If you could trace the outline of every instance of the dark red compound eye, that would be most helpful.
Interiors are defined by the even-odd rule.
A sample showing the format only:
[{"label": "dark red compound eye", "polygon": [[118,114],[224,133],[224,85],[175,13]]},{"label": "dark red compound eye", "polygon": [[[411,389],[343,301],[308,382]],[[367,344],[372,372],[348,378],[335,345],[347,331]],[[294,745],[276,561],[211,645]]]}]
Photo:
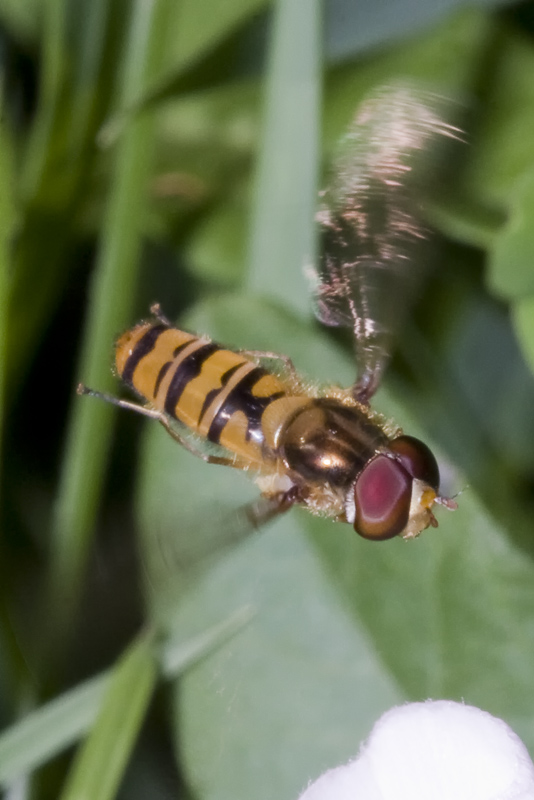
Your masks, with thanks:
[{"label": "dark red compound eye", "polygon": [[413,478],[399,461],[386,455],[379,454],[365,466],[356,481],[354,488],[355,512],[354,527],[357,533],[366,538],[376,540],[386,540],[400,534],[408,523]]},{"label": "dark red compound eye", "polygon": [[413,477],[425,482],[438,493],[439,489],[440,478],[438,465],[433,454],[426,444],[414,437],[402,435],[398,437],[390,442],[389,449],[403,465],[409,474]]}]

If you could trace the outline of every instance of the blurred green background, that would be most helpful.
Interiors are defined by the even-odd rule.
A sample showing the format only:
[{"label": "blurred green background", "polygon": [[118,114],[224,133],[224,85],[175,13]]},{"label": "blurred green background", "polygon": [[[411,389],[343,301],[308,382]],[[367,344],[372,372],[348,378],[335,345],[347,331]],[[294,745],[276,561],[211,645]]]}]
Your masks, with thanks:
[{"label": "blurred green background", "polygon": [[[464,699],[506,719],[534,750],[534,4],[392,0],[372,4],[347,0],[203,0],[0,0],[0,398],[1,402],[0,645],[0,786],[7,798],[290,799],[323,770],[353,756],[376,718],[394,703],[431,698]],[[447,492],[463,490],[456,513],[439,512],[440,527],[411,543],[393,541],[378,545],[357,539],[350,529],[296,511],[234,549],[222,547],[231,510],[256,494],[244,475],[199,462],[176,445],[159,426],[74,393],[79,379],[100,390],[122,393],[111,371],[113,340],[157,302],[180,324],[233,346],[286,352],[311,379],[350,385],[355,373],[350,337],[315,324],[302,267],[313,258],[316,193],[335,147],[363,97],[376,86],[401,80],[418,81],[460,101],[467,144],[432,191],[427,210],[436,228],[435,270],[406,330],[375,406],[437,449]],[[214,551],[204,569],[186,569],[192,551],[206,541]]]}]

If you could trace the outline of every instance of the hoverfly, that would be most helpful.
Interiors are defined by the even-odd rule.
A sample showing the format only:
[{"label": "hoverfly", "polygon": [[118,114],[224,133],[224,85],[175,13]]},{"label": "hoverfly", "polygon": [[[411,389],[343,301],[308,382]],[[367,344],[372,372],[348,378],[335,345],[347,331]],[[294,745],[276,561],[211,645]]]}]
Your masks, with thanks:
[{"label": "hoverfly", "polygon": [[[430,525],[438,526],[432,510],[436,503],[454,509],[456,502],[439,494],[440,475],[435,457],[424,443],[389,424],[368,405],[380,382],[396,332],[409,299],[415,294],[422,269],[421,248],[428,237],[418,194],[420,161],[444,139],[459,139],[459,130],[441,118],[442,101],[430,93],[399,87],[383,90],[361,106],[342,146],[329,189],[322,194],[322,204],[317,216],[321,234],[322,256],[315,276],[316,314],[326,325],[348,325],[353,329],[358,375],[353,387],[313,389],[301,379],[288,357],[268,352],[228,350],[207,338],[177,329],[153,306],[154,319],[140,323],[119,338],[115,354],[117,374],[147,405],[112,398],[81,386],[78,392],[91,394],[158,420],[177,441],[205,461],[251,471],[261,492],[262,500],[247,507],[250,527],[257,527],[298,503],[314,513],[352,524],[359,535],[372,540],[415,537]],[[276,359],[282,364],[279,371],[268,370],[262,363]]]}]

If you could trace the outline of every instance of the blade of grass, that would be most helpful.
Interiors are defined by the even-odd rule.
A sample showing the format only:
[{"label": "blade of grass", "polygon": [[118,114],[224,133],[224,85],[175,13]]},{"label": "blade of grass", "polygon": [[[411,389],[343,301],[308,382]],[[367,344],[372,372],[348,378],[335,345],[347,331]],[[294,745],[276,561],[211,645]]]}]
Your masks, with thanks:
[{"label": "blade of grass", "polygon": [[[131,106],[112,116],[106,121],[100,133],[101,140],[107,143],[112,143],[120,133],[130,117],[141,113],[160,101],[183,94],[198,93],[207,89],[211,91],[216,87],[235,80],[235,60],[244,34],[250,24],[251,18],[258,10],[254,4],[242,9],[235,9],[230,19],[227,18],[228,9],[221,10],[219,5],[220,15],[216,15],[218,25],[216,31],[212,29],[209,36],[202,35],[201,43],[192,48],[191,42],[187,42],[186,53],[182,57],[175,54],[180,52],[179,44],[174,43],[169,66],[162,70],[162,74],[145,91],[141,91]],[[191,10],[190,15],[206,16],[206,7],[196,5],[196,11]],[[258,6],[267,4],[262,0],[258,0]],[[197,19],[197,27],[202,28]]]},{"label": "blade of grass", "polygon": [[[105,59],[105,52],[109,38],[108,29],[112,28],[110,5],[103,0],[96,0],[80,10],[79,29],[84,33],[75,34],[71,26],[64,21],[65,14],[73,15],[70,3],[68,12],[58,6],[48,12],[51,44],[46,46],[57,50],[48,69],[50,76],[41,82],[47,105],[39,106],[26,149],[20,160],[25,168],[21,179],[24,208],[21,230],[16,244],[9,326],[12,339],[17,345],[16,357],[10,357],[8,367],[10,393],[14,395],[27,370],[34,352],[43,338],[43,330],[58,303],[73,263],[68,257],[76,235],[80,212],[87,200],[87,186],[96,157],[94,144],[96,132],[104,113],[108,111],[111,86],[116,82],[112,69],[117,57]],[[63,63],[67,59],[69,64],[68,74],[64,75]]]},{"label": "blade of grass", "polygon": [[11,252],[17,213],[14,195],[14,169],[12,144],[5,126],[0,121],[0,448],[1,444],[3,417],[3,411],[5,395],[5,378],[7,358],[9,286],[9,280],[11,273]]},{"label": "blade of grass", "polygon": [[[315,233],[314,216],[316,201],[319,126],[319,110],[321,91],[320,56],[321,0],[284,0],[277,3],[265,107],[264,138],[259,158],[250,250],[249,287],[258,292],[273,293],[273,285],[278,298],[287,303],[288,298],[297,311],[308,310],[309,304],[303,269],[306,263],[312,263],[315,250]],[[273,273],[281,279],[273,280]]]},{"label": "blade of grass", "polygon": [[[127,325],[134,296],[139,256],[141,221],[146,201],[146,185],[150,171],[153,116],[146,114],[129,124],[117,146],[114,173],[89,305],[79,372],[90,386],[107,389],[111,387],[109,364],[110,348],[118,332]],[[55,643],[68,627],[76,609],[92,531],[100,496],[113,419],[113,409],[105,404],[76,399],[70,421],[54,523],[50,583],[51,605],[50,615],[55,633],[48,648],[49,653],[55,652]],[[157,14],[164,3],[135,0],[126,52],[120,102],[126,107],[154,69],[161,22]]]},{"label": "blade of grass", "polygon": [[2,3],[0,10],[0,16],[4,30],[10,34],[14,39],[19,41],[29,48],[34,44],[38,37],[39,24],[40,24],[39,16],[36,12],[38,5],[34,0],[8,0]]},{"label": "blade of grass", "polygon": [[[73,744],[90,730],[96,719],[113,677],[111,669],[77,686],[29,714],[23,719],[0,734],[0,790],[6,789],[21,776],[33,771]],[[177,635],[166,640],[157,653],[163,676],[169,680],[177,677],[207,655],[227,642],[248,624],[252,616],[251,608],[247,607],[238,609],[221,622],[184,641]]]},{"label": "blade of grass", "polygon": [[32,196],[35,192],[47,160],[49,140],[51,136],[58,107],[64,78],[67,59],[65,49],[67,17],[67,3],[63,0],[51,0],[43,5],[44,32],[42,54],[43,63],[41,72],[42,76],[37,114],[26,153],[24,168],[21,181],[21,194],[26,199]]},{"label": "blade of grass", "polygon": [[0,736],[0,787],[5,790],[16,780],[22,776],[33,771],[79,739],[90,727],[94,721],[109,681],[109,674],[105,673],[81,684],[26,716],[20,721],[7,728]]},{"label": "blade of grass", "polygon": [[61,800],[110,800],[114,798],[138,735],[155,687],[157,675],[157,666],[154,655],[151,635],[144,635],[129,648],[115,669],[101,703],[97,719],[89,737],[77,755],[61,796]]},{"label": "blade of grass", "polygon": [[72,160],[82,157],[86,142],[86,132],[93,129],[92,121],[97,101],[95,95],[98,91],[106,40],[107,27],[110,8],[106,0],[94,0],[84,8],[84,33],[80,40],[80,44],[76,67],[73,98],[70,116],[69,133],[69,155]]},{"label": "blade of grass", "polygon": [[68,3],[63,0],[52,0],[43,7],[44,19],[43,63],[39,103],[26,154],[22,179],[22,195],[27,201],[35,195],[42,181],[50,154],[53,149],[52,142],[65,83],[68,78],[66,67],[68,62],[74,69],[73,94],[74,102],[69,114],[68,139],[73,156],[84,146],[93,106],[105,37],[108,7],[104,0],[98,0],[88,5],[84,19],[84,33],[80,40],[80,45],[74,54],[68,54],[68,47],[74,45],[68,34]]},{"label": "blade of grass", "polygon": [[[14,188],[14,163],[13,144],[6,125],[0,120],[0,453],[3,443],[4,414],[8,341],[8,313],[10,289],[10,277],[12,273],[12,245],[18,211],[15,201]],[[5,582],[2,581],[0,593],[0,643],[5,661],[9,666],[9,680],[12,681],[10,694],[13,699],[17,693],[14,688],[24,673],[25,665],[5,599]]]}]

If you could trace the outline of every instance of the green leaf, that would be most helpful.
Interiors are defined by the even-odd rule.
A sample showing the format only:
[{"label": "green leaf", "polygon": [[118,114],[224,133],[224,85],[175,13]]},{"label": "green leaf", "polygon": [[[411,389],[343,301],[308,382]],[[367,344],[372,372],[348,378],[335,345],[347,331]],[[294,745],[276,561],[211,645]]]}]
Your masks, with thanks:
[{"label": "green leaf", "polygon": [[[352,3],[328,3],[325,8],[327,37],[326,52],[329,59],[349,58],[362,52],[381,49],[382,55],[385,49],[422,31],[425,36],[427,31],[447,25],[451,18],[458,15],[458,9],[463,13],[481,14],[483,10],[492,11],[495,6],[505,6],[507,2],[495,2],[495,0],[479,0],[467,3],[454,0],[430,0],[424,3],[415,3],[410,0],[385,0],[379,5],[369,3],[364,6]],[[445,54],[437,51],[435,55],[438,62]]]},{"label": "green leaf", "polygon": [[492,43],[495,32],[495,22],[492,16],[478,9],[469,8],[447,17],[440,25],[412,36],[382,52],[374,53],[356,63],[343,64],[330,72],[327,78],[325,94],[325,140],[328,151],[333,149],[351,121],[355,109],[365,96],[378,86],[404,80],[456,99],[467,106],[471,103],[481,61]]},{"label": "green leaf", "polygon": [[532,267],[534,256],[534,232],[531,227],[534,211],[534,169],[530,168],[517,183],[506,223],[502,226],[490,252],[488,279],[491,289],[504,298],[522,300],[525,295],[534,293],[534,271]]},{"label": "green leaf", "polygon": [[485,96],[475,109],[474,120],[476,124],[468,176],[468,187],[472,194],[481,198],[484,202],[502,206],[513,201],[518,181],[522,179],[526,170],[530,170],[534,161],[534,146],[529,133],[534,123],[534,90],[528,74],[534,67],[534,49],[531,39],[503,25],[495,29],[495,37],[490,52],[493,71],[492,78],[487,84]]},{"label": "green leaf", "polygon": [[195,0],[182,0],[178,11],[173,17],[173,27],[168,38],[167,69],[176,69],[194,58],[200,53],[214,47],[218,42],[238,25],[250,18],[266,5],[266,0],[231,0],[221,3],[216,0],[209,0],[200,6]]},{"label": "green leaf", "polygon": [[[251,603],[259,612],[249,628],[187,676],[176,699],[173,723],[192,786],[204,798],[296,796],[309,777],[352,756],[375,718],[395,702],[446,696],[478,705],[506,719],[530,745],[534,744],[534,706],[530,688],[534,641],[530,621],[534,616],[534,567],[528,553],[517,548],[507,533],[486,514],[471,489],[460,496],[457,512],[438,510],[440,529],[426,531],[417,542],[369,543],[356,537],[351,527],[324,521],[295,510],[220,562],[198,584],[179,613],[182,626],[211,624],[234,608]],[[196,461],[154,425],[149,425],[146,458],[140,496],[146,562],[154,606],[170,617],[175,613],[167,589],[180,581],[179,557],[205,535],[225,535],[221,522],[230,507],[255,495],[238,472]],[[300,371],[348,384],[354,376],[354,362],[317,331],[265,302],[241,296],[204,303],[185,326],[211,334],[222,342],[290,352]],[[407,411],[382,392],[376,406],[394,416],[407,432],[427,439]],[[164,554],[169,576],[150,572],[151,549]],[[216,745],[224,740],[223,754]]]},{"label": "green leaf", "polygon": [[486,242],[490,247],[488,280],[491,289],[506,299],[520,298],[533,291],[532,262],[534,243],[530,222],[534,204],[534,148],[530,132],[534,123],[534,95],[529,73],[534,67],[534,48],[530,39],[504,26],[498,32],[492,54],[493,75],[476,115],[475,136],[465,177],[465,188],[469,195],[501,214],[502,220],[491,239]]},{"label": "green leaf", "polygon": [[[306,526],[303,513],[293,512],[215,570],[194,598],[196,619],[208,618],[244,601],[254,603],[259,612],[252,625],[214,658],[209,658],[185,678],[180,695],[176,690],[174,701],[175,738],[193,789],[203,798],[255,797],[259,800],[275,797],[296,798],[309,779],[327,767],[355,756],[359,744],[381,712],[405,698],[392,676],[375,655],[364,626],[353,622],[305,534]],[[329,536],[341,535],[334,525],[326,523]],[[220,752],[219,742],[224,741],[224,750]]]},{"label": "green leaf", "polygon": [[189,268],[201,278],[214,284],[222,284],[230,287],[238,284],[246,269],[246,239],[247,206],[241,192],[237,197],[230,195],[223,204],[219,204],[210,215],[206,216],[190,239],[186,252]]},{"label": "green leaf", "polygon": [[265,0],[234,0],[223,4],[215,2],[200,6],[188,1],[177,6],[172,0],[167,0],[170,12],[165,25],[160,29],[161,59],[160,69],[148,87],[139,87],[137,96],[109,119],[101,133],[101,138],[109,143],[113,142],[129,119],[162,100],[172,100],[179,96],[220,88],[234,80],[236,70],[239,74],[239,52],[246,37],[250,19],[261,6],[265,5]]},{"label": "green leaf", "polygon": [[518,341],[522,349],[523,354],[533,373],[534,371],[534,297],[530,295],[519,300],[514,304],[512,312],[512,317]]}]

